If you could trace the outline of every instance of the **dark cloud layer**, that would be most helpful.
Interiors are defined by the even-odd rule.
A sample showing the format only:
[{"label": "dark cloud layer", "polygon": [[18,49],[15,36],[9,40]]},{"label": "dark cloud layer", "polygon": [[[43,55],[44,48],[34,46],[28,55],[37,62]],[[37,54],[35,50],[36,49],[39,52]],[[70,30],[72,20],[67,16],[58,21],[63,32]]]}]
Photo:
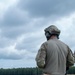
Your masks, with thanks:
[{"label": "dark cloud layer", "polygon": [[21,10],[20,12],[17,7],[15,7],[11,8],[13,7],[9,8],[5,13],[2,21],[2,26],[12,27],[15,26],[19,26],[20,24],[20,26],[26,23],[27,21],[25,18],[25,16],[22,12],[21,14]]},{"label": "dark cloud layer", "polygon": [[[2,29],[2,36],[4,36],[10,38],[15,38],[19,36],[23,33],[27,33],[35,30],[37,26],[38,30],[40,26],[41,27],[46,25],[46,23],[50,20],[51,22],[51,18],[53,21],[56,17],[57,20],[59,16],[65,15],[70,13],[74,11],[75,10],[74,6],[75,2],[75,0],[70,0],[72,1],[68,0],[64,1],[66,0],[61,1],[63,0],[19,0],[19,3],[17,3],[17,6],[9,7],[7,11],[6,11],[4,15],[1,23],[0,26]],[[28,16],[32,16],[32,18],[31,18]],[[48,17],[50,18],[48,20],[47,16]],[[36,19],[35,23],[33,20],[35,20]],[[38,18],[42,17],[41,18],[41,19]],[[44,18],[45,16],[46,18]],[[34,18],[35,17],[37,18]]]},{"label": "dark cloud layer", "polygon": [[75,0],[20,0],[20,3],[19,4],[20,8],[26,11],[33,17],[43,17],[56,16],[60,16],[69,14],[74,11],[75,11],[75,7],[74,9],[75,5]]},{"label": "dark cloud layer", "polygon": [[20,36],[24,33],[24,29],[23,28],[19,28],[22,26],[14,27],[13,27],[9,26],[11,27],[8,27],[4,28],[6,27],[2,28],[2,31],[1,36],[4,37],[8,38],[10,41],[12,39],[13,40]]}]

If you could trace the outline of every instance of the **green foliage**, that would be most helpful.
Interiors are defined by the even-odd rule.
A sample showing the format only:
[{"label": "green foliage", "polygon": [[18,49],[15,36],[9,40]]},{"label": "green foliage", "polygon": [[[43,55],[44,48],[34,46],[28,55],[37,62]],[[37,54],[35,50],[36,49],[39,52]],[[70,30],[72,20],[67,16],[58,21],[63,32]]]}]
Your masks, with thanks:
[{"label": "green foliage", "polygon": [[71,66],[67,72],[67,74],[75,74],[75,67],[73,66],[72,68]]},{"label": "green foliage", "polygon": [[[43,73],[41,69],[37,68],[17,68],[9,69],[5,69],[1,68],[0,71],[0,75],[42,75],[42,73]],[[75,67],[74,66],[70,68],[67,72],[67,74],[75,74]]]},{"label": "green foliage", "polygon": [[19,68],[7,69],[2,69],[1,67],[0,71],[0,75],[41,75],[42,74],[42,70],[41,70],[38,68]]}]

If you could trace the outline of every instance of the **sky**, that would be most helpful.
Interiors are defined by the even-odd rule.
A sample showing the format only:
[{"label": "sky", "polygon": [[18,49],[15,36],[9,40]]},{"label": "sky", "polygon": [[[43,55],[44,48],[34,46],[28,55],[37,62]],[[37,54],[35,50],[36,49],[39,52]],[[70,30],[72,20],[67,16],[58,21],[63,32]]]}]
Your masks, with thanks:
[{"label": "sky", "polygon": [[35,57],[42,43],[46,41],[46,39],[44,33],[44,29],[51,25],[55,25],[56,26],[61,30],[60,39],[62,41],[68,45],[74,53],[75,47],[75,32],[74,34],[75,26],[75,0],[0,0],[0,68],[21,68],[32,67],[36,67]]}]

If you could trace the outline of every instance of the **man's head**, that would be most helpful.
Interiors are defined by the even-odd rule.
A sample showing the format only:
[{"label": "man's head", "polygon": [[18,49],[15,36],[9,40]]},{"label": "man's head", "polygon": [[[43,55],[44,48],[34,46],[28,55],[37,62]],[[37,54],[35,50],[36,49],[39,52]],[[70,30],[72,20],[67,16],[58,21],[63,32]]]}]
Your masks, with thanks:
[{"label": "man's head", "polygon": [[43,31],[45,31],[45,35],[48,41],[52,35],[58,36],[56,37],[59,38],[60,32],[60,31],[56,26],[52,25],[48,27]]}]

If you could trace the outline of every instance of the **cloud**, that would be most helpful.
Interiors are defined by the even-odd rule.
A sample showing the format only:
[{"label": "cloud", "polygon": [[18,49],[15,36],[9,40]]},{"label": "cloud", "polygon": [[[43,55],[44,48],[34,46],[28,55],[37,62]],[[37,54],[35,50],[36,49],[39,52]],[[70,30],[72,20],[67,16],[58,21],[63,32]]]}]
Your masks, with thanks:
[{"label": "cloud", "polygon": [[[8,8],[8,9],[5,13],[3,17],[2,24],[1,22],[0,26],[2,29],[2,35],[8,37],[12,38],[15,37],[20,36],[20,34],[28,32],[35,30],[36,26],[39,30],[39,26],[41,28],[43,26],[47,25],[47,22],[50,21],[52,20],[50,19],[52,19],[55,14],[57,16],[62,15],[66,15],[67,12],[67,14],[74,11],[74,6],[73,8],[74,4],[73,5],[74,1],[75,0],[72,0],[70,3],[70,0],[62,1],[56,0],[58,1],[52,0],[47,0],[49,1],[43,0],[45,1],[41,0],[42,1],[38,0],[39,1],[35,0],[22,0],[14,6]],[[29,15],[36,16],[39,18],[30,18]],[[45,18],[43,17],[47,17],[46,16],[50,18]],[[52,18],[51,17],[52,15]]]},{"label": "cloud", "polygon": [[[0,61],[1,62],[3,63],[0,63],[0,68],[22,68],[31,67],[35,67],[36,65],[35,61],[30,59],[25,60],[27,59],[16,60],[12,60],[2,59]],[[8,62],[9,62],[9,63],[8,64]],[[32,66],[32,64],[33,64],[33,65]]]},{"label": "cloud", "polygon": [[10,0],[12,1],[8,0],[0,0],[0,17],[1,19],[6,11],[7,11],[10,6],[17,5],[15,4],[19,1],[17,0]]},{"label": "cloud", "polygon": [[24,49],[25,50],[18,50],[12,47],[12,46],[8,46],[10,47],[0,48],[0,59],[4,59],[13,60],[17,60],[26,59],[24,60],[29,59],[33,59],[35,55],[35,53],[31,53],[31,52]]},{"label": "cloud", "polygon": [[4,37],[0,37],[0,48],[4,48],[8,46],[10,46],[10,43],[12,45],[14,41],[15,40],[11,40],[9,39]]},{"label": "cloud", "polygon": [[[0,21],[1,35],[2,36],[4,37],[13,39],[18,37],[22,35],[23,34],[35,31],[36,29],[36,25],[38,27],[39,23],[41,26],[41,22],[42,22],[44,26],[43,19],[31,19],[25,11],[21,11],[18,7],[14,6],[15,7],[9,7],[9,8],[5,13],[3,16],[3,17]],[[36,23],[37,23],[38,24],[36,24]],[[39,28],[37,28],[37,29],[38,29]]]},{"label": "cloud", "polygon": [[[8,43],[6,39],[5,42],[2,43],[2,46],[0,48],[0,59],[9,59],[16,60],[26,58],[26,57],[29,52],[25,49],[19,50],[15,48],[17,41],[16,40],[14,41],[13,42],[8,40],[9,41]],[[21,38],[17,39],[20,41]],[[3,46],[4,43],[6,44],[4,45]]]},{"label": "cloud", "polygon": [[5,13],[3,17],[0,22],[0,27],[2,32],[1,33],[2,36],[9,38],[15,38],[19,36],[23,33],[27,31],[27,28],[26,30],[29,20],[27,17],[27,15],[23,12],[22,12],[16,7],[12,7],[14,8],[10,7]]},{"label": "cloud", "polygon": [[[24,58],[26,53],[26,50],[21,50],[21,51],[14,48],[13,48],[11,43],[6,43],[7,44],[3,45],[5,43],[1,43],[3,44],[0,46],[0,59],[8,59],[15,60],[19,60]],[[11,41],[10,40],[10,42],[11,42]]]},{"label": "cloud", "polygon": [[9,40],[14,40],[22,34],[24,30],[21,29],[23,28],[17,27],[7,27],[5,28],[6,27],[2,28],[1,36],[4,37],[9,38]]},{"label": "cloud", "polygon": [[22,25],[26,23],[27,21],[27,19],[25,13],[20,11],[17,7],[12,7],[14,8],[10,7],[5,13],[3,18],[2,25],[2,26],[6,25],[7,27],[10,26],[8,27],[12,26],[10,27]]},{"label": "cloud", "polygon": [[[16,44],[16,49],[20,50],[25,49],[31,52],[36,52],[38,45],[40,45],[40,43],[42,43],[42,42],[45,39],[44,35],[42,33],[44,32],[41,31],[42,33],[39,33],[40,32],[28,33],[29,34],[23,35],[24,38],[21,41],[17,42],[17,44]],[[41,35],[42,34],[42,35]]]},{"label": "cloud", "polygon": [[[6,39],[5,40],[4,39],[2,40],[3,43],[0,43],[1,45],[0,45],[0,59],[20,60],[20,59],[33,59],[35,57],[35,51],[33,50],[33,48],[32,49],[30,49],[32,47],[32,44],[34,45],[35,43],[32,43],[32,44],[30,42],[32,42],[32,41],[29,42],[29,41],[28,42],[25,42],[23,43],[24,39],[25,39],[25,41],[26,41],[31,38],[25,39],[25,36],[23,35],[23,36],[17,38],[16,40],[13,39],[13,41],[11,40]],[[28,48],[26,46],[30,46]],[[27,44],[25,45],[25,43]],[[29,43],[31,44],[29,45]],[[20,47],[18,47],[19,45]],[[27,37],[26,38],[27,38]],[[2,39],[2,38],[1,38]],[[4,45],[3,45],[4,44]],[[23,46],[22,45],[23,45]],[[24,47],[25,46],[25,47]],[[35,48],[36,48],[36,47]]]},{"label": "cloud", "polygon": [[67,1],[63,0],[64,1],[58,0],[20,0],[19,5],[19,7],[23,10],[27,11],[28,12],[30,16],[35,17],[51,17],[52,18],[54,16],[58,16],[56,17],[63,16],[65,15],[65,16],[75,11],[75,7],[74,9],[75,5],[75,0],[65,0]]},{"label": "cloud", "polygon": [[10,59],[15,60],[22,59],[24,56],[23,52],[24,54],[24,50],[22,53],[22,51],[18,52],[20,51],[14,49],[14,50],[7,48],[0,48],[0,59]]},{"label": "cloud", "polygon": [[[50,20],[47,19],[46,21],[44,18],[34,19],[36,18],[32,19],[28,19],[27,17],[27,20],[24,16],[24,14],[22,14],[23,16],[22,20],[21,17],[18,15],[19,16],[13,19],[12,18],[9,13],[5,14],[8,15],[8,14],[10,15],[6,17],[5,15],[4,18],[2,22],[3,24],[0,25],[1,29],[1,36],[8,38],[9,38],[13,39],[21,36],[21,35],[29,33],[29,34],[40,30],[40,31],[44,28],[42,27],[48,24],[46,23]],[[12,16],[16,16],[14,15],[12,14]],[[20,12],[19,11],[19,13],[20,13]],[[18,14],[18,13],[17,12],[17,14]],[[17,19],[17,20],[16,21],[16,19]],[[19,20],[18,21],[18,19],[19,19]],[[22,21],[19,21],[20,20]],[[47,22],[47,20],[48,20],[48,21]],[[19,22],[19,23],[18,24],[18,22]],[[37,28],[37,29],[36,30],[36,28]]]},{"label": "cloud", "polygon": [[75,35],[74,30],[75,28],[74,23],[75,25],[74,19],[75,21],[75,13],[71,14],[69,17],[65,17],[57,21],[56,22],[55,24],[57,25],[60,30],[61,28],[60,40],[61,40],[69,46],[72,50],[74,53],[75,48],[74,44],[75,38],[74,39]]}]

